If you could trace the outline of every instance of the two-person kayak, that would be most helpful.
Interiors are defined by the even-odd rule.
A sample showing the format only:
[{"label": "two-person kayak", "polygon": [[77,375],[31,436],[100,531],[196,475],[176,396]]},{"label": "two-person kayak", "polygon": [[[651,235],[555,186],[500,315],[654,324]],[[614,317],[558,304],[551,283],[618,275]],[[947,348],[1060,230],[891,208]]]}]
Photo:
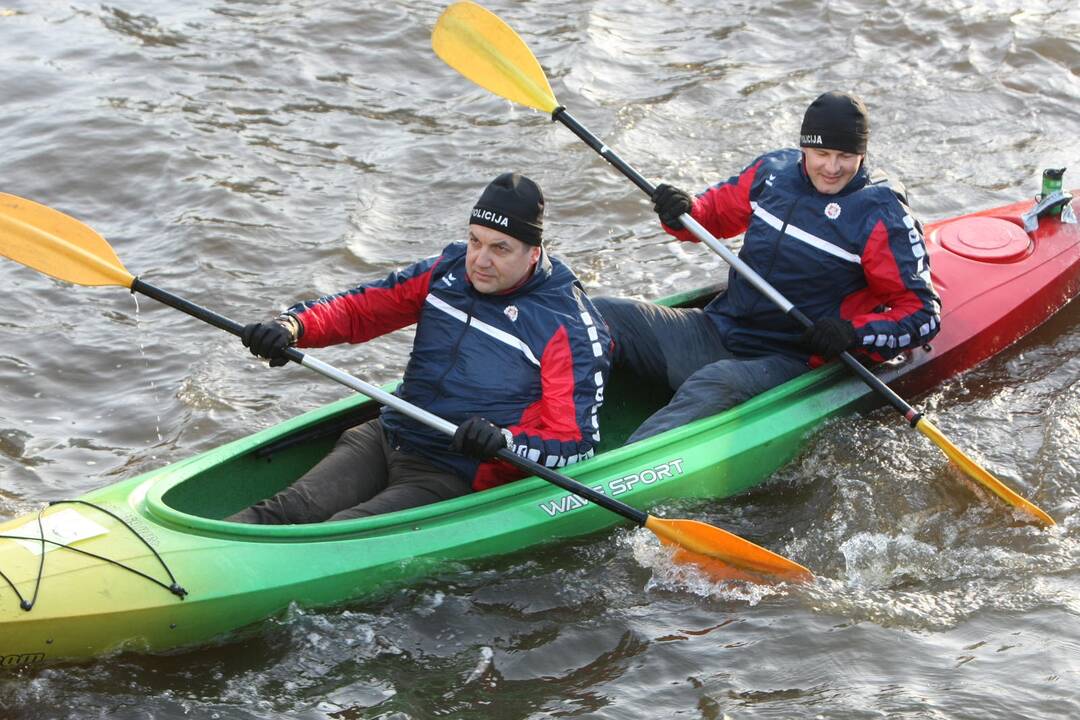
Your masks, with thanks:
[{"label": "two-person kayak", "polygon": [[[375,416],[379,407],[364,398],[350,397],[202,454],[0,524],[0,667],[16,667],[46,661],[81,659],[125,650],[160,651],[200,644],[279,612],[291,603],[319,607],[367,595],[430,573],[447,562],[475,560],[600,530],[620,522],[619,516],[536,478],[424,507],[352,521],[296,526],[257,526],[224,522],[222,518],[286,486],[317,462],[345,428]],[[566,475],[639,509],[680,498],[725,498],[759,484],[796,455],[811,432],[828,418],[880,404],[879,396],[835,362],[808,373],[728,411],[625,447],[628,434],[669,397],[668,391],[617,371],[611,381],[602,415],[603,446],[596,458],[564,469]],[[916,348],[874,371],[900,393],[922,391],[1000,352],[1052,316],[1080,292],[1080,226],[1045,216],[1034,231],[1025,230],[1022,215],[1034,205],[1028,201],[936,223],[927,228],[926,239],[935,284],[943,301],[942,329],[930,348]],[[717,291],[713,288],[664,300],[671,305],[703,304]]]}]

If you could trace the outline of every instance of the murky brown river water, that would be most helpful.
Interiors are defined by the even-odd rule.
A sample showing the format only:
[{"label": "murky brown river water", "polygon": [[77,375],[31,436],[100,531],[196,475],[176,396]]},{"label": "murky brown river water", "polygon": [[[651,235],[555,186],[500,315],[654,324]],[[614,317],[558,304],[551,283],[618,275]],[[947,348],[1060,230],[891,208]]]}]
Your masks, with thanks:
[{"label": "murky brown river water", "polygon": [[[698,515],[797,558],[813,558],[821,578],[809,589],[779,592],[698,584],[649,564],[644,539],[626,529],[484,564],[459,567],[385,598],[322,612],[296,611],[217,647],[165,657],[137,656],[0,676],[0,718],[661,718],[1080,718],[1080,308],[1075,304],[1000,357],[917,400],[956,443],[1053,514],[1061,525],[1048,533],[1020,525],[961,486],[944,493],[929,486],[950,476],[938,451],[884,411],[827,426],[813,438],[802,456],[749,496],[696,509]],[[464,233],[468,210],[489,178],[510,168],[531,175],[546,189],[549,246],[572,264],[591,292],[655,297],[706,283],[726,270],[706,249],[667,242],[641,193],[560,126],[483,91],[449,69],[430,51],[430,32],[444,4],[404,0],[376,3],[339,0],[0,0],[0,189],[61,209],[103,233],[132,273],[240,320],[262,319],[293,301],[335,291],[435,252]],[[903,177],[917,212],[930,221],[1035,195],[1042,168],[1069,166],[1066,186],[1080,187],[1080,9],[1073,0],[747,2],[586,0],[521,3],[494,0],[488,5],[514,27],[541,60],[560,102],[648,177],[695,189],[729,175],[762,151],[793,144],[805,104],[825,89],[850,89],[864,97],[872,113],[871,161]],[[116,288],[74,288],[5,260],[0,263],[0,519],[203,451],[344,395],[347,391],[298,368],[268,371],[226,334]],[[406,331],[362,346],[321,351],[319,357],[380,384],[400,375],[412,335]]]}]

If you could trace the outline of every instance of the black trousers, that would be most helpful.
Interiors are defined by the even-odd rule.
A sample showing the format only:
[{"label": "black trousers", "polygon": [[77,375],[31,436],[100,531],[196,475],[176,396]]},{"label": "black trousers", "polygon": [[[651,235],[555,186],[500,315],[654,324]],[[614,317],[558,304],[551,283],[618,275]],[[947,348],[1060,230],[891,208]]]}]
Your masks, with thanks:
[{"label": "black trousers", "polygon": [[634,442],[724,411],[809,370],[808,365],[800,360],[778,354],[747,358],[737,357],[726,349],[715,326],[703,310],[691,308],[670,308],[638,300],[600,297],[593,300],[608,325],[615,344],[614,364],[618,367],[627,367],[643,377],[668,384],[675,394],[670,402],[651,416],[629,437],[627,442]]},{"label": "black trousers", "polygon": [[472,489],[469,481],[447,470],[435,467],[423,458],[392,448],[388,442],[379,419],[346,430],[328,455],[292,485],[273,496],[229,517],[230,521],[257,524],[300,524],[351,519],[419,506],[467,494]]}]

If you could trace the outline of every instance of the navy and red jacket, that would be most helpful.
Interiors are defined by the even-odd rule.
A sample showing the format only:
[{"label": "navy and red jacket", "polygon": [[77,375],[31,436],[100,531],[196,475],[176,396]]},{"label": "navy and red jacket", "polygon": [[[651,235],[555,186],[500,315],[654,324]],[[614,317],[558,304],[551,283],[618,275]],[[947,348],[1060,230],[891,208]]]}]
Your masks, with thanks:
[{"label": "navy and red jacket", "polygon": [[[745,233],[739,257],[812,320],[837,316],[853,323],[861,353],[876,361],[888,359],[910,347],[924,344],[939,331],[940,300],[932,285],[921,225],[886,181],[872,181],[864,165],[838,194],[818,193],[804,170],[801,149],[785,149],[763,155],[734,177],[708,188],[696,198],[690,215],[715,236],[729,237]],[[779,353],[806,360],[813,367],[823,362],[799,343],[804,328],[765,297],[732,268],[727,289],[707,306],[706,311],[720,331],[725,347],[735,355],[754,356]],[[664,228],[680,240],[695,240],[689,231]]]},{"label": "navy and red jacket", "polygon": [[[504,294],[483,294],[473,289],[466,276],[466,244],[457,242],[446,247],[439,256],[423,260],[378,280],[337,294],[298,304],[286,311],[301,322],[300,347],[321,347],[341,343],[360,343],[415,323],[416,329],[411,355],[395,395],[457,425],[471,416],[480,416],[513,433],[513,451],[545,466],[558,468],[592,456],[600,439],[598,417],[610,364],[610,337],[606,325],[569,268],[543,251],[532,276],[522,285]],[[470,480],[477,491],[522,477],[520,470],[502,461],[479,461],[449,451],[449,437],[388,407],[382,409],[382,422],[391,445],[419,455]]]}]

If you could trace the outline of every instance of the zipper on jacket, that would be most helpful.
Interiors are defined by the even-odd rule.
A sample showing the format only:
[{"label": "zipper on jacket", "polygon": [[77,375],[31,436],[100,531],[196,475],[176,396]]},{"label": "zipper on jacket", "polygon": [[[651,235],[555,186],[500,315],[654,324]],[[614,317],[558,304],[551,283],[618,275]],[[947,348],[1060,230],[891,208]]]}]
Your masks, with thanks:
[{"label": "zipper on jacket", "polygon": [[[768,280],[781,250],[780,246],[784,237],[791,218],[798,205],[804,197],[798,195],[785,215],[774,246],[774,250],[767,271],[758,273],[762,278]],[[759,305],[768,299],[759,293],[757,298],[751,306],[750,311],[757,312]]]},{"label": "zipper on jacket", "polygon": [[462,331],[454,345],[443,373],[439,377],[434,388],[434,395],[435,399],[443,397],[444,383],[446,377],[456,364],[462,342],[469,330],[473,316],[473,311],[477,298],[474,293],[466,312],[466,319],[463,325]]}]

